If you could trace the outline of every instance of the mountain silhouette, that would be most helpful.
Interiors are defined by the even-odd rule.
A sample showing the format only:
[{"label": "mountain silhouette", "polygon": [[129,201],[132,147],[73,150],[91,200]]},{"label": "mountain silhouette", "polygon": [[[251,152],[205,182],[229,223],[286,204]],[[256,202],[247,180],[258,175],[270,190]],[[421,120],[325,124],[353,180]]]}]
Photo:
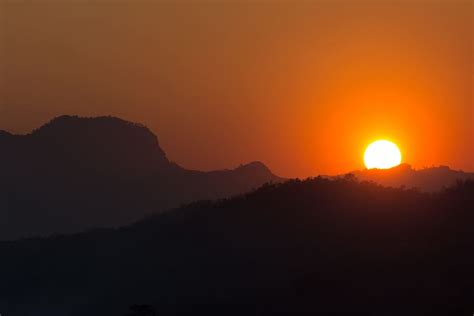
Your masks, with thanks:
[{"label": "mountain silhouette", "polygon": [[370,182],[358,182],[352,177],[331,180],[320,177],[303,181],[293,180],[282,183],[265,185],[251,193],[216,202],[196,202],[169,212],[158,214],[129,226],[118,229],[96,230],[78,234],[0,243],[0,310],[6,315],[92,316],[115,315],[236,315],[373,315],[382,316],[405,315],[469,315],[474,309],[474,236],[472,232],[474,221],[474,181],[459,182],[454,187],[434,193],[424,193],[416,190],[388,188]]},{"label": "mountain silhouette", "polygon": [[370,169],[360,170],[352,172],[360,181],[372,181],[385,186],[394,187],[399,187],[416,188],[422,191],[431,192],[438,191],[444,188],[455,185],[457,181],[461,181],[469,179],[474,179],[474,173],[453,170],[446,166],[433,167],[415,170],[408,164],[401,164],[397,166],[389,169]]},{"label": "mountain silhouette", "polygon": [[283,180],[275,175],[262,163],[255,162],[230,170],[206,172],[187,170],[168,160],[165,153],[160,147],[156,136],[145,126],[110,117],[82,118],[75,116],[61,116],[27,135],[16,135],[0,131],[0,239],[7,239],[38,235],[73,232],[95,227],[106,227],[128,224],[153,212],[163,211],[196,200],[222,198],[249,191],[267,182],[275,182]]}]

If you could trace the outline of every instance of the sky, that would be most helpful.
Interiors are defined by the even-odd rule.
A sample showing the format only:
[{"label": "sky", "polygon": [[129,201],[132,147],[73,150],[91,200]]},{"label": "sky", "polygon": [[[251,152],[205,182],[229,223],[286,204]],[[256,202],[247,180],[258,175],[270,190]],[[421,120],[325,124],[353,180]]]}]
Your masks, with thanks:
[{"label": "sky", "polygon": [[67,114],[86,116],[112,115],[147,125],[157,136],[169,159],[187,168],[203,170],[230,168],[255,160],[262,161],[280,176],[299,177],[343,173],[363,168],[363,152],[370,142],[381,138],[392,140],[400,147],[404,161],[417,168],[443,165],[474,172],[474,75],[473,52],[474,28],[474,2],[470,0],[380,1],[337,0],[331,1],[234,1],[50,0],[0,0],[0,129],[16,133],[28,133],[56,116]]}]

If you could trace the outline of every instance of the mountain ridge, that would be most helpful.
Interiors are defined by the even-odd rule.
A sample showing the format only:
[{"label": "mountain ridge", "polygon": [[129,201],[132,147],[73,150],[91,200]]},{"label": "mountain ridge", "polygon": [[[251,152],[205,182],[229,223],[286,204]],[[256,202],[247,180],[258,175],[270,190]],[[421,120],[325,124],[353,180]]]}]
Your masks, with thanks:
[{"label": "mountain ridge", "polygon": [[459,180],[474,179],[474,173],[454,170],[449,168],[450,167],[442,165],[435,167],[431,167],[420,169],[415,169],[409,164],[404,163],[389,169],[370,169],[356,170],[350,173],[354,175],[359,181],[372,181],[385,186],[396,187],[418,188],[420,191],[434,192],[453,185]]},{"label": "mountain ridge", "polygon": [[[0,175],[0,239],[54,233],[67,233],[98,226],[124,225],[153,212],[163,211],[195,200],[224,198],[251,190],[267,182],[276,182],[284,180],[275,175],[262,162],[251,162],[234,169],[205,172],[185,169],[170,161],[159,144],[158,138],[146,126],[111,117],[83,118],[76,116],[59,116],[28,134],[16,135],[0,131]],[[34,219],[25,224],[24,219],[30,217]]]}]

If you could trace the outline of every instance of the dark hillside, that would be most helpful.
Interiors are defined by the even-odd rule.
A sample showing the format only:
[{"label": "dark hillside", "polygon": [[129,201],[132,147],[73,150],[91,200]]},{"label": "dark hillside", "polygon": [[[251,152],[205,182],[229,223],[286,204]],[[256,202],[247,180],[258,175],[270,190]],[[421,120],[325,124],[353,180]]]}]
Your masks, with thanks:
[{"label": "dark hillside", "polygon": [[124,315],[131,304],[149,304],[161,315],[347,315],[461,315],[472,313],[474,306],[474,236],[472,232],[474,221],[474,182],[460,183],[451,189],[432,194],[417,191],[385,188],[371,183],[358,183],[349,178],[329,181],[321,178],[265,186],[252,193],[219,202],[198,202],[120,229],[96,231],[69,236],[1,243],[0,250],[6,259],[0,263],[0,309],[8,315]]}]

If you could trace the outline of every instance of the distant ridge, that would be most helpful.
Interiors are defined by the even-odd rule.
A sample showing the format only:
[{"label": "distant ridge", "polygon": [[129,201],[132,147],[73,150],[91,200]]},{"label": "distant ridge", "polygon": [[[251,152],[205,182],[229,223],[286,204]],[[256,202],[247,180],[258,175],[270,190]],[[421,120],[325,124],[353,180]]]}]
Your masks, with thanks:
[{"label": "distant ridge", "polygon": [[0,240],[27,236],[80,231],[91,227],[123,225],[139,219],[148,214],[166,210],[195,200],[223,198],[246,192],[268,182],[278,182],[283,180],[276,176],[261,162],[252,162],[232,170],[206,172],[187,170],[170,161],[160,146],[157,137],[146,126],[113,117],[84,118],[76,116],[59,116],[27,135],[14,135],[0,130]]},{"label": "distant ridge", "polygon": [[432,192],[455,185],[458,180],[474,179],[474,173],[453,170],[446,166],[433,167],[422,169],[414,169],[408,164],[405,163],[390,169],[370,169],[360,170],[352,172],[360,181],[372,181],[385,186],[396,187],[416,188],[422,191]]}]

